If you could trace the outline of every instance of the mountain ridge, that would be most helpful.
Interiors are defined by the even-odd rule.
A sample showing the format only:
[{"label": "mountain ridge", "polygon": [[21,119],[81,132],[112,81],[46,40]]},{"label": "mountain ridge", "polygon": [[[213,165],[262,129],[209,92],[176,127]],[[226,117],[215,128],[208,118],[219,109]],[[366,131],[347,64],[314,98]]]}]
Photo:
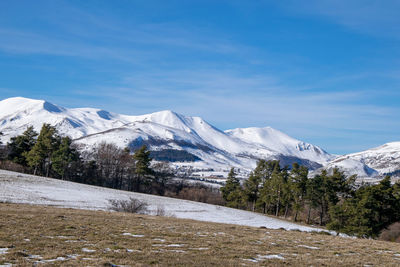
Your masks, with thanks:
[{"label": "mountain ridge", "polygon": [[[262,128],[271,130],[269,139],[252,142],[250,137],[239,136],[234,133],[239,129],[223,131],[210,124],[200,117],[192,117],[183,115],[170,110],[165,110],[137,116],[119,114],[96,108],[66,108],[56,105],[44,100],[39,100],[20,97],[16,97],[0,101],[0,131],[4,132],[3,141],[8,141],[10,137],[20,134],[29,126],[33,126],[35,130],[39,131],[43,123],[48,123],[56,127],[61,134],[70,136],[82,147],[86,149],[103,141],[116,143],[120,147],[133,147],[135,143],[148,143],[153,150],[171,149],[184,150],[202,159],[202,164],[197,163],[198,167],[206,168],[215,167],[221,168],[234,167],[252,169],[258,159],[265,158],[277,158],[281,156],[294,157],[299,160],[305,160],[319,164],[329,161],[333,156],[316,146],[292,138],[281,132],[270,127]],[[249,130],[240,129],[245,132]]]},{"label": "mountain ridge", "polygon": [[[361,176],[370,177],[399,172],[400,166],[400,142],[392,142],[373,149],[341,156],[332,155],[319,147],[292,137],[269,126],[260,128],[255,127],[231,129],[223,131],[210,124],[200,117],[192,117],[183,115],[170,110],[164,110],[148,114],[138,115],[125,115],[94,108],[67,108],[42,100],[31,99],[22,97],[14,97],[0,101],[0,129],[3,133],[2,141],[6,142],[13,136],[21,134],[29,126],[33,126],[35,130],[39,132],[43,123],[48,123],[56,127],[61,135],[70,135],[83,151],[90,149],[101,142],[111,142],[122,148],[128,147],[132,150],[143,144],[148,145],[150,149],[155,151],[166,150],[183,150],[202,160],[194,162],[183,162],[173,163],[177,167],[188,167],[200,170],[212,169],[218,173],[225,173],[231,167],[242,169],[248,172],[255,167],[257,160],[262,159],[268,160],[273,159],[281,160],[282,164],[291,164],[297,162],[315,170],[322,168],[331,169],[337,166],[351,174],[355,173]],[[395,164],[389,164],[394,159]]]}]

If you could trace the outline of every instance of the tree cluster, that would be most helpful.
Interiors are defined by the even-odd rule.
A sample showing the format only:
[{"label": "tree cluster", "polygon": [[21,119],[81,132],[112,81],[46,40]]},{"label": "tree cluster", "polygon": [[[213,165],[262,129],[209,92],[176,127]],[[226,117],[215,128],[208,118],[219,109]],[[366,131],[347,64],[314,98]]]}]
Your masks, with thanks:
[{"label": "tree cluster", "polygon": [[153,193],[163,195],[168,181],[173,175],[167,163],[158,163],[151,166],[151,162],[150,153],[144,145],[131,156],[129,150],[120,148],[113,144],[105,143],[101,143],[88,152],[80,153],[76,147],[72,144],[71,138],[60,136],[55,127],[48,124],[43,124],[40,133],[35,132],[33,127],[28,127],[23,134],[11,138],[9,143],[7,144],[8,160],[23,167],[26,171],[34,174],[89,184],[126,190]]},{"label": "tree cluster", "polygon": [[356,176],[347,177],[344,173],[335,168],[330,175],[326,170],[309,179],[309,170],[303,166],[299,166],[296,162],[290,169],[287,167],[281,168],[279,161],[270,161],[260,160],[250,176],[241,184],[232,168],[229,174],[226,183],[221,189],[222,196],[228,206],[250,210],[278,216],[291,217],[295,221],[299,220],[299,214],[306,223],[317,223],[321,225],[326,225],[330,229],[354,235],[369,237],[376,237],[384,229],[393,223],[400,220],[400,184],[391,185],[389,176],[377,185],[365,185],[358,188],[355,185]]}]

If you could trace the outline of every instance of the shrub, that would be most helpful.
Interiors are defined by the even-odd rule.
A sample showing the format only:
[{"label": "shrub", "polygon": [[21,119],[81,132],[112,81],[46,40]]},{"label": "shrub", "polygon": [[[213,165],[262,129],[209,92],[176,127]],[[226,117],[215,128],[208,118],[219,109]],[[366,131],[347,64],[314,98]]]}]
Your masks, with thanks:
[{"label": "shrub", "polygon": [[109,201],[111,210],[122,212],[126,212],[133,213],[144,214],[148,213],[148,204],[145,202],[131,197],[129,200],[122,200],[110,199]]},{"label": "shrub", "polygon": [[166,212],[164,206],[159,205],[159,207],[158,205],[155,213],[156,216],[166,216]]},{"label": "shrub", "polygon": [[25,168],[21,165],[8,160],[3,160],[5,161],[0,161],[0,169],[2,169],[12,171],[24,173],[25,172]]},{"label": "shrub", "polygon": [[388,227],[388,228],[382,231],[379,237],[380,240],[395,242],[399,242],[400,244],[400,222],[396,222]]}]

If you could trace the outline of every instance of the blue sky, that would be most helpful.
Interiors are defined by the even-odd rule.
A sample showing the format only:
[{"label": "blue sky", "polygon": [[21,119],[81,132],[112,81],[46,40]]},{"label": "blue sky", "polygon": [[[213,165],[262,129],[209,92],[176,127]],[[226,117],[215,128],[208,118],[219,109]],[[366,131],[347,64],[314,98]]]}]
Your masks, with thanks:
[{"label": "blue sky", "polygon": [[138,1],[128,0],[103,1],[99,0],[73,1],[0,1],[0,99],[19,96],[46,100],[67,107],[96,107],[119,113],[136,115],[168,109],[187,115],[200,116],[220,129],[255,126],[260,127],[271,126],[299,139],[321,146],[329,152],[340,154],[359,151],[393,141],[400,141],[400,42],[400,2],[393,0],[379,1],[365,0],[253,1],[225,0]]}]

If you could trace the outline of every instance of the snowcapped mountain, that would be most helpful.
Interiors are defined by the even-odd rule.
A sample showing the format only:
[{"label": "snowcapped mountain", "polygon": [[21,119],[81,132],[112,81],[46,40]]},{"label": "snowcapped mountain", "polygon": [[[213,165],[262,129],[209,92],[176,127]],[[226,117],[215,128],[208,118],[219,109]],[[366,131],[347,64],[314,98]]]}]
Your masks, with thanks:
[{"label": "snowcapped mountain", "polygon": [[0,101],[0,129],[3,133],[6,141],[13,136],[20,134],[29,126],[33,126],[37,132],[39,131],[43,123],[47,123],[57,127],[61,134],[68,134],[71,138],[76,138],[113,128],[121,126],[129,122],[122,116],[114,114],[98,109],[87,108],[67,109],[53,104],[43,100],[36,100],[19,97],[14,97]]},{"label": "snowcapped mountain", "polygon": [[[348,171],[348,172],[355,168],[355,164],[357,163],[361,172],[359,176],[363,175],[370,177],[378,176],[391,175],[399,177],[400,175],[400,142],[391,142],[378,147],[367,150],[361,152],[340,156],[328,164],[333,165],[337,165],[343,167],[341,168]],[[364,173],[361,173],[363,169]]]},{"label": "snowcapped mountain", "polygon": [[55,105],[46,101],[17,97],[0,101],[0,130],[5,135],[1,138],[5,143],[13,136],[21,134],[27,127],[32,125],[38,132],[43,123],[48,123],[56,127],[61,134],[71,136],[83,149],[87,149],[103,141],[114,143],[119,146],[133,149],[145,143],[152,151],[184,151],[189,155],[193,155],[200,160],[191,163],[177,162],[173,163],[179,166],[187,164],[196,168],[213,168],[228,169],[232,166],[248,170],[254,168],[258,159],[279,159],[286,164],[297,162],[307,165],[312,168],[319,168],[334,157],[316,146],[292,138],[283,133],[271,128],[252,128],[221,131],[199,117],[184,116],[168,110],[137,116],[122,115],[94,108],[77,108],[69,109]]},{"label": "snowcapped mountain", "polygon": [[252,143],[273,151],[279,151],[283,155],[292,156],[323,164],[335,157],[318,147],[311,144],[300,141],[289,136],[288,135],[270,127],[260,128],[252,127],[250,128],[240,128],[224,131],[230,136],[235,137],[247,143]]}]

